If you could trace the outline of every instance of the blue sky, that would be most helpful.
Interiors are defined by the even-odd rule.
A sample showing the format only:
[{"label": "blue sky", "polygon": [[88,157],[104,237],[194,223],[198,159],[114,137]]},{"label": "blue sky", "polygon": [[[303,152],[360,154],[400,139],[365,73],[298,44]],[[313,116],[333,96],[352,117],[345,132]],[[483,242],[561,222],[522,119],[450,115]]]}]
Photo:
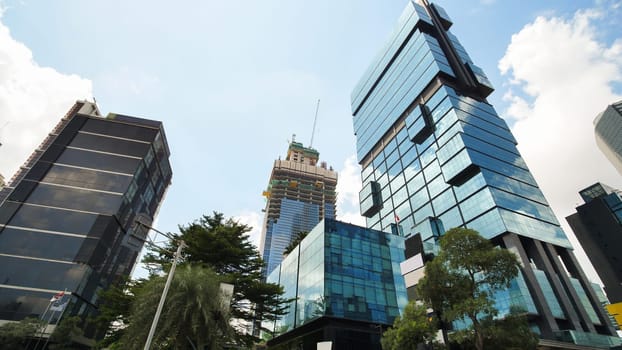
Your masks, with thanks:
[{"label": "blue sky", "polygon": [[[4,1],[0,24],[0,128],[0,143],[0,172],[8,178],[76,99],[96,97],[100,110],[163,120],[172,153],[173,181],[156,223],[160,230],[175,231],[177,227],[215,210],[256,226],[251,236],[258,237],[264,200],[260,194],[266,187],[273,161],[284,154],[293,133],[298,141],[309,144],[317,98],[321,99],[314,144],[323,159],[340,172],[338,217],[358,223],[356,200],[359,184],[349,101],[350,92],[391,31],[407,1],[336,0],[190,1],[175,3],[160,1]],[[609,103],[622,98],[622,10],[621,1],[517,1],[483,1],[439,0],[455,23],[452,28],[475,62],[484,69],[497,89],[489,100],[512,125],[521,150],[562,224],[579,201],[577,191],[599,180],[622,189],[622,179],[595,147],[590,121]]]}]

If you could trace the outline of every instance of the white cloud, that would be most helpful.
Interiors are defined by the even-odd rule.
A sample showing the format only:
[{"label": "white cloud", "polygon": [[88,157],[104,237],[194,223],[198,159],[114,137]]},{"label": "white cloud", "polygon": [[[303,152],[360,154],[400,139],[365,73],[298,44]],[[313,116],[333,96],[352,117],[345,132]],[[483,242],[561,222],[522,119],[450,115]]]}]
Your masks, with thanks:
[{"label": "white cloud", "polygon": [[502,73],[508,75],[513,91],[518,91],[522,98],[511,92],[506,93],[505,99],[511,103],[505,113],[515,121],[513,132],[519,144],[519,149],[569,236],[573,236],[565,221],[565,217],[573,213],[580,201],[578,191],[598,181],[622,188],[620,176],[597,148],[594,139],[593,119],[609,104],[622,98],[613,91],[611,84],[622,79],[622,61],[619,55],[622,43],[619,38],[610,48],[600,40],[594,24],[602,14],[592,10],[582,10],[569,19],[539,17],[512,36],[512,40],[499,64]]},{"label": "white cloud", "polygon": [[8,180],[30,154],[43,140],[46,135],[69,109],[77,99],[92,98],[92,85],[90,81],[73,74],[69,75],[60,73],[52,68],[39,66],[34,60],[30,48],[12,38],[9,29],[0,21],[0,128],[0,141],[2,145],[0,149],[0,171]]},{"label": "white cloud", "polygon": [[250,236],[250,240],[257,248],[261,245],[259,243],[262,229],[263,215],[257,212],[249,211],[245,211],[240,214],[234,216],[235,220],[242,224],[252,227],[252,230],[247,234]]},{"label": "white cloud", "polygon": [[356,161],[356,155],[352,155],[344,161],[342,169],[338,172],[338,176],[337,190],[338,194],[337,199],[337,219],[341,221],[363,226],[365,226],[365,220],[359,213],[359,206],[358,195],[362,186],[360,176],[360,167]]}]

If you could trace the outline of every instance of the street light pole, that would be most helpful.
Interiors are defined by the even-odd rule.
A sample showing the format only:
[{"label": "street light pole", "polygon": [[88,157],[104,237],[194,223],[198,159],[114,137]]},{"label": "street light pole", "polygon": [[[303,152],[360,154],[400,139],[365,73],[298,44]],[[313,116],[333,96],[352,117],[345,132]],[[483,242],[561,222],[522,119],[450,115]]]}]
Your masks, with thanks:
[{"label": "street light pole", "polygon": [[182,250],[186,245],[184,241],[182,240],[179,245],[175,254],[171,268],[168,275],[166,283],[159,302],[152,324],[143,350],[149,350],[160,316],[170,285],[176,268],[177,262],[181,254]]}]

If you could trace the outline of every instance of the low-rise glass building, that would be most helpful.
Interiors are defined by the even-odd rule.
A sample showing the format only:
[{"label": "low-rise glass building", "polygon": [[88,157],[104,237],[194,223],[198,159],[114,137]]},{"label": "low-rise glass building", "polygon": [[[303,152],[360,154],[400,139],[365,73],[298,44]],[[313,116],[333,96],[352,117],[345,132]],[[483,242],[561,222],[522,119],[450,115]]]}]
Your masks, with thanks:
[{"label": "low-rise glass building", "polygon": [[273,323],[264,323],[264,327],[270,329],[274,338],[267,343],[271,346],[284,344],[285,348],[300,349],[316,349],[317,342],[332,341],[334,349],[380,349],[380,335],[383,329],[391,325],[407,303],[405,285],[400,271],[399,262],[404,260],[404,237],[341,222],[331,219],[325,219],[319,223],[297,247],[284,258],[282,262],[268,277],[268,282],[277,283],[285,288],[285,299],[293,299],[285,316]]}]

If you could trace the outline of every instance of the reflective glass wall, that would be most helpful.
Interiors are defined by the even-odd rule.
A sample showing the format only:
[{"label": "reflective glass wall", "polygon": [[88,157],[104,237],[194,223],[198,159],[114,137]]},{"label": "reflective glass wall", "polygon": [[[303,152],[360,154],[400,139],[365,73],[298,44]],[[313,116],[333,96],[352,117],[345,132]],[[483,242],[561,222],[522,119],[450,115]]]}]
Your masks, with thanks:
[{"label": "reflective glass wall", "polygon": [[374,324],[391,325],[407,302],[406,291],[398,263],[404,259],[404,241],[402,237],[329,219],[325,219],[317,225],[295,250],[286,257],[277,269],[270,274],[267,281],[283,285],[286,294],[284,298],[297,298],[296,302],[291,302],[288,314],[279,320],[273,328],[277,336],[324,316],[368,322]]},{"label": "reflective glass wall", "polygon": [[0,320],[18,320],[28,317],[40,317],[45,311],[51,297],[60,291],[67,291],[71,301],[65,313],[84,315],[94,312],[98,292],[116,278],[130,274],[147,231],[136,228],[134,222],[138,214],[152,221],[172,177],[169,161],[169,150],[161,123],[120,115],[113,115],[103,118],[96,112],[87,113],[85,109],[96,111],[96,107],[88,102],[78,102],[62,120],[11,181],[7,194],[0,202],[0,281]]},{"label": "reflective glass wall", "polygon": [[[453,23],[445,11],[439,5],[410,1],[386,43],[353,90],[351,101],[359,162],[362,168],[361,214],[366,217],[368,227],[378,230],[402,233],[406,236],[420,234],[425,248],[436,242],[445,230],[455,227],[468,227],[476,230],[499,246],[513,250],[520,258],[523,265],[521,278],[505,294],[500,292],[498,306],[505,310],[512,303],[521,303],[522,308],[536,315],[535,328],[541,329],[545,337],[553,338],[556,330],[567,327],[587,332],[613,334],[613,328],[604,325],[604,314],[599,314],[597,320],[590,316],[585,302],[575,292],[574,284],[568,275],[580,282],[582,290],[590,291],[589,283],[571,252],[572,247],[516,146],[516,142],[508,126],[485,98],[494,90],[482,70],[475,65],[455,36],[449,30]],[[587,292],[589,304],[598,303],[595,293]],[[568,323],[564,315],[572,315]]]}]

